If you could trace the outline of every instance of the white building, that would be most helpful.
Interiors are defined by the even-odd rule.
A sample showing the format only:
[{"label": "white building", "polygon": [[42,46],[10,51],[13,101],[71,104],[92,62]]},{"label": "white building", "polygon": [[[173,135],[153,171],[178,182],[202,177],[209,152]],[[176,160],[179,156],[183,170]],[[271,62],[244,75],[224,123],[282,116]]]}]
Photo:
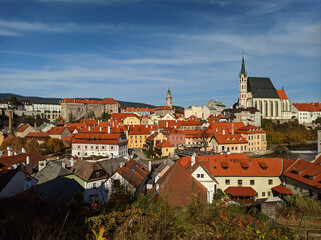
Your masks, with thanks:
[{"label": "white building", "polygon": [[321,103],[319,102],[315,103],[293,103],[292,106],[292,112],[296,113],[295,114],[295,116],[298,120],[299,124],[310,124],[314,121],[319,117],[321,117]]},{"label": "white building", "polygon": [[212,106],[208,106],[204,105],[200,107],[198,106],[194,106],[194,105],[189,107],[184,110],[184,114],[185,118],[189,118],[190,116],[194,116],[198,118],[200,118],[206,120],[210,115],[214,115],[222,112],[220,111],[218,112],[216,108]]},{"label": "white building", "polygon": [[82,132],[75,135],[72,141],[72,155],[79,157],[88,157],[92,155],[96,156],[115,157],[126,157],[127,159],[128,153],[128,141],[125,133],[110,133],[110,128],[108,128],[108,132],[104,132],[94,133],[88,132],[84,133]]}]

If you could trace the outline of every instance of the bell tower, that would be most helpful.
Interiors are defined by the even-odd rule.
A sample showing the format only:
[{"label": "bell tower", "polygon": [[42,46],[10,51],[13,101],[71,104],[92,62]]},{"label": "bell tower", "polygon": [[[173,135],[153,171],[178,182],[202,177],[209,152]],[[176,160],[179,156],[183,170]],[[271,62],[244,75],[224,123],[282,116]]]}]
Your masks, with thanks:
[{"label": "bell tower", "polygon": [[241,71],[239,74],[239,107],[246,107],[247,103],[247,73],[245,70],[244,54],[244,50],[243,52],[242,63],[241,67]]},{"label": "bell tower", "polygon": [[166,106],[168,106],[172,108],[172,98],[171,93],[169,87],[168,90],[166,98]]}]

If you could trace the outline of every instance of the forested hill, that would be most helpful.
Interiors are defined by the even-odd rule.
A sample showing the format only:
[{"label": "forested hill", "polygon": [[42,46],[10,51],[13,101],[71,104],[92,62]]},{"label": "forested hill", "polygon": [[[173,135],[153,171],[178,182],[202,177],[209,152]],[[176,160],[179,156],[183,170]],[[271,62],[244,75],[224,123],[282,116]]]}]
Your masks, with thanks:
[{"label": "forested hill", "polygon": [[[29,96],[23,96],[15,94],[9,93],[0,93],[0,99],[10,100],[15,95],[18,101],[25,100],[32,101],[30,102],[37,103],[43,103],[54,104],[58,104],[60,100],[63,100],[60,98],[48,98]],[[143,103],[133,102],[128,102],[124,101],[116,100],[117,101],[120,103],[122,108],[133,107],[141,107],[155,108],[155,106]],[[100,98],[88,98],[91,99],[101,100]],[[82,98],[77,98],[80,99]]]}]

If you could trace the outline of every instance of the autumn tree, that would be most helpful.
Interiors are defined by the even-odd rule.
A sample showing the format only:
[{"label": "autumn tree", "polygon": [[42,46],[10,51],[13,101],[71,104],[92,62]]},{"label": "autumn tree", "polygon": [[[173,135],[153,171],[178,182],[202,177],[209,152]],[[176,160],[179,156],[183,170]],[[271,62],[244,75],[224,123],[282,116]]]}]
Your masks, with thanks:
[{"label": "autumn tree", "polygon": [[63,142],[59,139],[53,138],[49,138],[47,142],[46,143],[46,149],[47,153],[60,153],[64,150],[64,146]]},{"label": "autumn tree", "polygon": [[25,145],[25,149],[26,147],[27,152],[38,152],[40,151],[39,147],[39,143],[36,141],[38,140],[32,139],[29,140],[28,139]]},{"label": "autumn tree", "polygon": [[25,139],[20,137],[15,137],[12,142],[12,146],[13,150],[20,150],[24,147],[25,143]]},{"label": "autumn tree", "polygon": [[7,147],[10,147],[12,144],[12,140],[11,139],[7,139],[3,141],[1,146],[1,150],[7,150]]}]

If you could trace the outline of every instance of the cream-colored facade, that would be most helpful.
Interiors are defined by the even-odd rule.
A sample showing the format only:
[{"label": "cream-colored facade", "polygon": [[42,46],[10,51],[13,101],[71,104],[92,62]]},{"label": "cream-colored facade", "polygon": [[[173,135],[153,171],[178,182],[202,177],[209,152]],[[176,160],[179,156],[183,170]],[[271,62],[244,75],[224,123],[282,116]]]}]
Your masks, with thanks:
[{"label": "cream-colored facade", "polygon": [[128,116],[130,117],[126,117],[123,122],[124,125],[140,125],[141,122],[139,118],[134,116]]},{"label": "cream-colored facade", "polygon": [[146,144],[146,139],[151,135],[149,134],[129,134],[128,147],[131,148],[143,148],[144,144]]}]

